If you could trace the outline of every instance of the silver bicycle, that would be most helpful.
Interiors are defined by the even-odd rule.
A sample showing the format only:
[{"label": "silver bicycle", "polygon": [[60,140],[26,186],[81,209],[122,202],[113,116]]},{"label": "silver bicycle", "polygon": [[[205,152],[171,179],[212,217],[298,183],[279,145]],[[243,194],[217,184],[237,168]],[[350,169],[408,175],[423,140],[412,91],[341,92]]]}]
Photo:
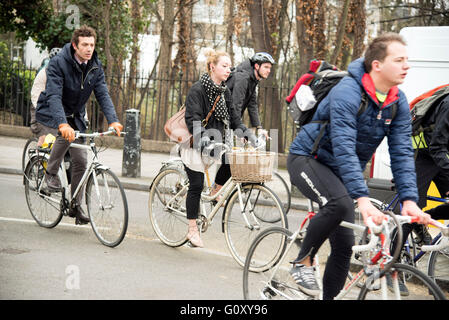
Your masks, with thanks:
[{"label": "silver bicycle", "polygon": [[84,173],[80,182],[72,198],[65,167],[62,161],[58,174],[63,190],[59,192],[49,192],[46,186],[45,174],[51,149],[38,148],[31,157],[25,169],[24,176],[25,194],[28,207],[33,218],[41,227],[52,228],[58,225],[63,216],[68,215],[76,197],[85,186],[85,200],[91,225],[95,234],[101,243],[110,247],[114,247],[120,244],[125,236],[128,224],[128,206],[125,191],[118,178],[109,168],[99,162],[97,149],[94,140],[97,137],[113,134],[114,131],[88,134],[75,131],[75,138],[83,137],[89,139],[89,144],[83,144],[71,143],[70,147],[89,150],[92,155],[92,161]]},{"label": "silver bicycle", "polygon": [[[288,227],[287,219],[280,200],[272,190],[260,183],[239,183],[230,178],[215,195],[210,196],[211,184],[207,169],[205,176],[206,186],[201,196],[200,213],[197,220],[198,228],[202,234],[206,232],[219,210],[225,205],[221,221],[224,234],[229,251],[239,265],[243,266],[250,243],[264,229],[271,226]],[[187,243],[188,222],[186,212],[186,199],[189,183],[183,164],[180,160],[175,160],[164,163],[160,171],[151,184],[149,198],[149,215],[152,226],[159,239],[165,244],[172,247],[182,246]],[[227,145],[215,143],[213,148],[223,147],[223,152],[231,150]],[[267,221],[277,221],[272,223]]]}]

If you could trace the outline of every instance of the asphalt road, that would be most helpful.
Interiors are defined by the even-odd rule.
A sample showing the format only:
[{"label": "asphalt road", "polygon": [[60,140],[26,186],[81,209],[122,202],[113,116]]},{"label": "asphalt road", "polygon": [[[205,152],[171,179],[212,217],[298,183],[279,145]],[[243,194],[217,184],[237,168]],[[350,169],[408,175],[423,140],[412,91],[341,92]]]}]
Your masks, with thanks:
[{"label": "asphalt road", "polygon": [[185,246],[180,248],[169,248],[156,239],[149,222],[147,207],[148,192],[126,190],[130,215],[127,236],[117,248],[109,248],[100,244],[89,226],[75,226],[72,218],[64,217],[59,225],[52,229],[46,229],[38,226],[29,213],[20,176],[14,175],[0,175],[0,299],[194,299],[224,299],[228,300],[242,299],[242,270],[228,253],[223,235],[218,231],[218,223],[204,235],[204,241],[208,247],[203,249],[196,249]]},{"label": "asphalt road", "polygon": [[[126,190],[129,208],[129,224],[127,234],[123,242],[117,248],[110,248],[102,245],[95,236],[90,226],[74,226],[74,219],[64,217],[60,224],[52,229],[40,228],[30,215],[26,202],[21,176],[17,175],[0,174],[0,300],[77,300],[81,299],[108,300],[199,300],[234,301],[242,299],[242,269],[229,254],[221,228],[220,212],[202,238],[206,247],[201,249],[188,247],[170,248],[160,242],[156,237],[151,227],[148,215],[148,192],[131,190]],[[288,214],[289,230],[295,230],[305,213],[294,210]],[[320,261],[325,262],[329,250],[327,242],[319,251]]]}]

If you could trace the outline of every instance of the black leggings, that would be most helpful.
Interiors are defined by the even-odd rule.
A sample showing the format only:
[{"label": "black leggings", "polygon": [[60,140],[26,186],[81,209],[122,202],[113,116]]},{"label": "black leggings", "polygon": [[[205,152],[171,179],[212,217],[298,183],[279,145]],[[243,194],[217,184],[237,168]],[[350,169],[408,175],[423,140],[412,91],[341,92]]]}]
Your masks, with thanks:
[{"label": "black leggings", "polygon": [[[446,170],[442,170],[434,161],[427,150],[421,149],[418,152],[415,164],[416,168],[418,193],[419,193],[419,200],[418,205],[421,209],[427,206],[427,193],[432,181],[434,182],[441,196],[444,197],[449,190],[449,172]],[[445,220],[449,219],[449,204],[445,203],[426,211],[426,213],[430,214],[433,219],[438,220]],[[402,247],[410,233],[417,224],[403,224],[402,228],[403,230],[403,240]],[[394,239],[391,249],[394,253],[396,242]]]},{"label": "black leggings", "polygon": [[320,208],[318,212],[311,220],[304,240],[296,261],[300,261],[309,256],[313,259],[319,249],[326,239],[330,240],[331,252],[327,262],[323,280],[323,299],[332,299],[340,292],[344,285],[349,269],[354,241],[354,234],[352,229],[339,226],[341,221],[354,222],[354,204],[341,180],[333,173],[331,169],[310,157],[289,154],[287,162],[287,166],[291,181],[306,197],[319,204]]},{"label": "black leggings", "polygon": [[[186,199],[186,203],[187,219],[194,219],[198,218],[201,195],[203,189],[204,181],[204,172],[194,171],[190,169],[186,166],[184,166],[189,180],[189,186]],[[215,179],[215,183],[220,185],[224,185],[231,176],[230,167],[225,161],[225,157],[223,154],[222,161],[222,165],[218,171]]]}]

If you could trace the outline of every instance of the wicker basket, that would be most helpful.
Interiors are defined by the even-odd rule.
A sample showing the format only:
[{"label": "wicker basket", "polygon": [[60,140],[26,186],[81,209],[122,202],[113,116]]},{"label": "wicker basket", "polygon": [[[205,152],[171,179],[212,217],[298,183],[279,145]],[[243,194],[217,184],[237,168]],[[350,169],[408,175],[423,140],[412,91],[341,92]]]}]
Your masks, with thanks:
[{"label": "wicker basket", "polygon": [[272,179],[273,166],[275,158],[275,152],[255,151],[233,151],[227,154],[229,160],[232,178],[237,182],[254,182],[258,183],[268,181]]}]

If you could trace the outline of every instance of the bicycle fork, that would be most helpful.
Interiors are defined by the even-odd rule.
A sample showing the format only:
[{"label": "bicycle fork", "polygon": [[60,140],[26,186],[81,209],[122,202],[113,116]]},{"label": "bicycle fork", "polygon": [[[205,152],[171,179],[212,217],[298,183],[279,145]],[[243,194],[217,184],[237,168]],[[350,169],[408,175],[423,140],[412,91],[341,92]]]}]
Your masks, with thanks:
[{"label": "bicycle fork", "polygon": [[[250,191],[247,199],[245,205],[243,202],[243,195],[240,184],[237,184],[237,188],[238,192],[240,208],[241,208],[241,213],[245,221],[246,225],[247,228],[251,230],[260,230],[260,225],[257,219],[254,214],[254,210],[251,203],[250,198],[253,189],[252,187]],[[249,217],[248,219],[246,212],[246,208],[248,206]],[[258,195],[257,195],[255,203],[257,203],[258,198],[260,194],[260,191]],[[254,223],[250,223],[249,218],[254,221]]]}]

